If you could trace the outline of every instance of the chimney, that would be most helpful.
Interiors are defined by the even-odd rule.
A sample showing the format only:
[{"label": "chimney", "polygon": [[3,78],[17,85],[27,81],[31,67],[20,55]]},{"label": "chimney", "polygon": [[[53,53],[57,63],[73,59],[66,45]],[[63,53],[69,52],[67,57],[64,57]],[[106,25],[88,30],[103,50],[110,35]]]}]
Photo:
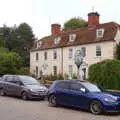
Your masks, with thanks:
[{"label": "chimney", "polygon": [[95,12],[90,12],[92,13],[88,13],[88,26],[94,26],[99,24],[99,15],[100,17],[99,13]]},{"label": "chimney", "polygon": [[52,35],[56,35],[56,34],[60,33],[61,29],[61,25],[59,24],[52,24],[51,27],[51,33]]}]

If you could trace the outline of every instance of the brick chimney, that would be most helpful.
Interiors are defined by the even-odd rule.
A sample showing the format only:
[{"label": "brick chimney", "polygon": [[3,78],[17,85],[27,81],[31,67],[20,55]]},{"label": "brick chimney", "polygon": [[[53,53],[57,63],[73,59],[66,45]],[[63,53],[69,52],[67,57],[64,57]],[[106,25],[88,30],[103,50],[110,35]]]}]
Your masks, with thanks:
[{"label": "brick chimney", "polygon": [[88,26],[94,26],[99,24],[99,15],[100,17],[99,13],[95,12],[91,12],[89,13],[88,14]]},{"label": "brick chimney", "polygon": [[61,29],[61,25],[59,24],[52,24],[51,27],[51,33],[52,35],[56,35],[56,34],[60,33]]}]

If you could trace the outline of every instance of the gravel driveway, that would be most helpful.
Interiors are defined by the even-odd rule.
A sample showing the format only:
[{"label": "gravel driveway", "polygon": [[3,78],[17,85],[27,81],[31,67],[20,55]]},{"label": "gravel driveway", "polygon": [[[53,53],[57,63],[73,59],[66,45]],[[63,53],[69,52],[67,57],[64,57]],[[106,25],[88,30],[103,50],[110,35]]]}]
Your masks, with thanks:
[{"label": "gravel driveway", "polygon": [[91,113],[76,109],[65,108],[61,107],[53,108],[55,107],[49,107],[47,101],[24,101],[20,99],[11,97],[0,97],[0,120],[120,120],[120,115],[92,115]]}]

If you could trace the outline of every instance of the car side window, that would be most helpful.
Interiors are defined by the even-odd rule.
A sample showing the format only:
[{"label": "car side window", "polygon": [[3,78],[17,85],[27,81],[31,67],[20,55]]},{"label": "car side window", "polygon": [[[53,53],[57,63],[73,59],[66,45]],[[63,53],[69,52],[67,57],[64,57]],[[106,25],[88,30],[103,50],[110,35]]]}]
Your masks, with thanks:
[{"label": "car side window", "polygon": [[6,76],[4,79],[4,81],[8,82],[12,82],[13,77],[11,76]]},{"label": "car side window", "polygon": [[81,84],[77,83],[71,83],[70,89],[72,90],[79,91],[83,91],[84,93],[85,89]]},{"label": "car side window", "polygon": [[61,82],[57,84],[57,88],[68,89],[69,89],[69,83],[67,82]]},{"label": "car side window", "polygon": [[19,85],[22,85],[22,83],[16,75],[15,77],[14,75],[13,80],[12,82]]}]

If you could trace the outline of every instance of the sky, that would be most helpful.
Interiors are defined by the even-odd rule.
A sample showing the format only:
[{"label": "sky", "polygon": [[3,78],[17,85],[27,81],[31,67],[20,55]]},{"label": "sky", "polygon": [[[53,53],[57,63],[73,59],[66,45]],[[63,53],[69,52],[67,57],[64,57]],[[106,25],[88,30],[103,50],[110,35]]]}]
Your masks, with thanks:
[{"label": "sky", "polygon": [[3,24],[7,24],[5,25],[12,27],[10,26],[18,25],[23,22],[29,23],[28,24],[31,26],[36,37],[39,39],[45,36],[47,36],[51,34],[51,24],[56,23],[58,23],[62,25],[62,27],[64,23],[71,18],[76,17],[80,17],[86,20],[87,22],[87,15],[89,12],[96,11],[100,14],[100,23],[111,22],[109,21],[114,21],[120,24],[120,0],[0,0],[0,26],[3,26]]}]

